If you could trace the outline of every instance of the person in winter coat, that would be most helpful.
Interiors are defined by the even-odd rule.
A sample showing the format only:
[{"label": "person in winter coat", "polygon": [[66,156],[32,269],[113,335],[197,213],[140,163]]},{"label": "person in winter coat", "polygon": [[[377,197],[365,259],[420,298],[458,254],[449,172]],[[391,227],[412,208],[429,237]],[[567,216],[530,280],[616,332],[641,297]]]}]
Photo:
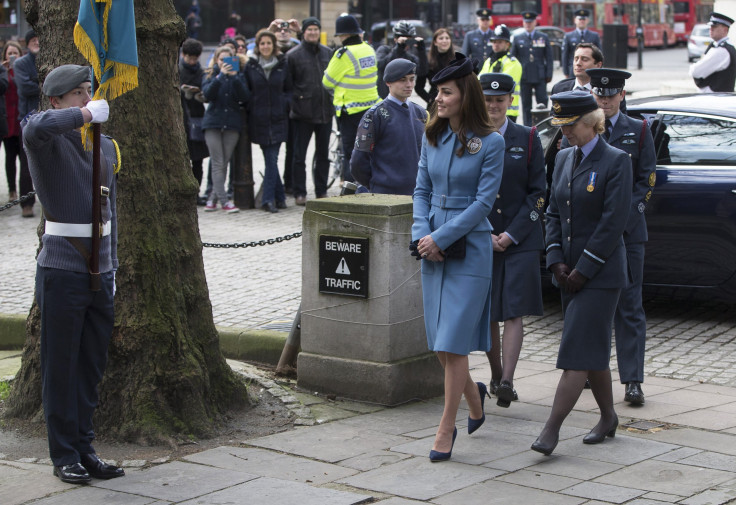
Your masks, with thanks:
[{"label": "person in winter coat", "polygon": [[[181,97],[187,135],[187,143],[191,161],[193,174],[197,180],[199,189],[203,176],[203,159],[209,156],[201,125],[205,110],[203,102],[204,98],[201,89],[204,76],[204,71],[199,61],[202,50],[202,43],[195,39],[189,38],[182,43],[182,55],[179,63],[180,85]],[[200,197],[205,200],[201,204],[198,197],[198,204],[206,205],[206,197]]]},{"label": "person in winter coat", "polygon": [[[417,76],[416,90],[418,95],[427,103],[427,109],[433,103],[437,94],[437,85],[431,84],[431,80],[437,73],[448,65],[453,61],[454,57],[453,45],[451,32],[446,28],[440,28],[434,32],[428,59],[428,70],[426,76],[421,77]],[[426,91],[426,83],[430,81],[430,90]]]},{"label": "person in winter coat", "polygon": [[260,145],[265,159],[265,175],[262,188],[262,209],[274,213],[280,208],[286,208],[284,187],[278,169],[278,156],[281,143],[287,141],[289,104],[292,85],[286,58],[278,48],[276,36],[266,28],[257,32],[254,53],[245,66],[245,78],[252,95],[249,105],[249,115],[248,132],[252,143]]},{"label": "person in winter coat", "polygon": [[4,98],[1,102],[7,121],[7,128],[3,141],[5,149],[5,165],[10,201],[18,198],[16,182],[17,167],[16,162],[21,150],[20,135],[20,125],[18,117],[18,96],[14,78],[13,62],[22,55],[22,48],[17,42],[7,41],[1,59],[3,68],[7,69],[8,86],[5,91]]},{"label": "person in winter coat", "polygon": [[225,188],[226,168],[239,138],[242,125],[239,102],[248,102],[250,93],[241,74],[225,59],[234,56],[234,52],[229,46],[223,45],[216,50],[214,59],[215,63],[208,71],[208,75],[202,86],[204,97],[209,103],[202,122],[206,143],[210,154],[213,180],[213,194],[205,207],[205,211],[217,211],[216,200],[219,200],[223,210],[230,214],[240,211],[228,198]]}]

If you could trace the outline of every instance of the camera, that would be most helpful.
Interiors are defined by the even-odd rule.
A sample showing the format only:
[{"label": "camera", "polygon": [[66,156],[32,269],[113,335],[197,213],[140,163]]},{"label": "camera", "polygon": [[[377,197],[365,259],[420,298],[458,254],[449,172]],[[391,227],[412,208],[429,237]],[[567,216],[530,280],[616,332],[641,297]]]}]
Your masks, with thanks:
[{"label": "camera", "polygon": [[280,28],[283,29],[289,29],[289,23],[285,21],[280,23]]},{"label": "camera", "polygon": [[357,186],[358,185],[353,182],[348,181],[344,181],[341,186],[341,189],[340,196],[351,195],[355,194],[357,190]]}]

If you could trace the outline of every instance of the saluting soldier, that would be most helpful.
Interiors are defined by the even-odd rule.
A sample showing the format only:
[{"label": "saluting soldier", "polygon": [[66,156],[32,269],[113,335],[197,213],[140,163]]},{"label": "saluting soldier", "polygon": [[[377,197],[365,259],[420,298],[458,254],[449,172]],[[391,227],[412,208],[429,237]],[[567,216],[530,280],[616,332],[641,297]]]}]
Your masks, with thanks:
[{"label": "saluting soldier", "polygon": [[652,135],[647,122],[632,118],[620,111],[619,107],[625,96],[625,80],[631,76],[629,72],[613,69],[599,68],[586,70],[590,76],[593,93],[606,118],[606,131],[602,136],[612,146],[622,150],[630,156],[633,173],[632,196],[628,219],[624,233],[624,239],[630,275],[629,282],[621,292],[614,320],[618,367],[621,383],[626,385],[624,400],[635,405],[641,405],[645,401],[642,389],[646,334],[646,319],[642,302],[642,290],[645,244],[648,238],[645,214],[646,206],[651,197],[656,177],[656,154]]},{"label": "saluting soldier", "polygon": [[[108,119],[108,103],[104,100],[90,101],[90,68],[78,65],[63,65],[49,72],[42,89],[53,109],[30,115],[22,122],[24,147],[28,155],[30,172],[46,218],[43,246],[37,258],[35,296],[41,312],[41,349],[42,399],[54,476],[68,483],[88,483],[93,478],[108,479],[125,475],[123,469],[103,462],[95,453],[92,417],[98,402],[97,386],[104,373],[113,324],[114,271],[118,268],[117,247],[116,173],[120,165],[118,148],[112,139],[101,135],[100,162],[101,200],[101,221],[99,231],[92,228],[92,152],[83,148],[80,128],[86,123],[102,123]],[[100,291],[91,291],[88,257],[91,253],[93,231],[100,234],[99,259]]]},{"label": "saluting soldier", "polygon": [[491,38],[493,33],[490,28],[491,20],[491,13],[490,9],[483,8],[477,10],[476,14],[478,22],[478,28],[470,31],[466,33],[461,50],[462,53],[475,60],[476,71],[493,52]]},{"label": "saluting soldier", "polygon": [[522,15],[525,32],[514,37],[510,54],[518,59],[522,65],[521,92],[522,105],[524,124],[530,127],[532,122],[531,110],[532,100],[532,90],[534,92],[538,108],[546,108],[548,100],[546,84],[551,82],[553,73],[553,56],[552,49],[548,36],[536,30],[537,18],[538,14],[531,11],[524,11]]},{"label": "saluting soldier", "polygon": [[[507,110],[513,102],[516,83],[512,77],[504,73],[487,73],[479,75],[491,123],[504,138],[506,148],[501,185],[489,217],[492,226],[493,266],[491,308],[491,351],[486,353],[492,370],[490,392],[498,397],[497,405],[508,408],[511,401],[518,399],[513,386],[513,379],[523,340],[522,315],[543,315],[543,311],[539,255],[544,246],[541,221],[545,200],[546,182],[544,158],[541,142],[534,128],[518,125],[507,117]],[[504,322],[502,343],[499,322]]]},{"label": "saluting soldier", "polygon": [[566,78],[573,78],[573,58],[577,45],[584,42],[593,44],[601,50],[601,41],[598,33],[587,28],[590,15],[590,11],[586,9],[580,9],[575,12],[575,21],[576,29],[564,35],[561,57],[561,67]]}]

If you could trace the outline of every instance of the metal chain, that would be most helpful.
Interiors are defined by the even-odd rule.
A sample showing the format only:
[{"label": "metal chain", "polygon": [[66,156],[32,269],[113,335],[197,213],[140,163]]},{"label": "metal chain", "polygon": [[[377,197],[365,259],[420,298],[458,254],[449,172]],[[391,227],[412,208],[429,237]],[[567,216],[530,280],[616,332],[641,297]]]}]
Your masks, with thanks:
[{"label": "metal chain", "polygon": [[32,198],[36,194],[35,190],[28,193],[15,200],[10,201],[4,205],[0,206],[0,211],[6,210],[14,206],[22,203]]},{"label": "metal chain", "polygon": [[290,240],[294,238],[298,238],[302,236],[302,232],[294,232],[296,233],[289,234],[282,237],[272,238],[264,240],[238,243],[202,243],[203,247],[218,248],[242,248],[260,246],[270,245]]}]

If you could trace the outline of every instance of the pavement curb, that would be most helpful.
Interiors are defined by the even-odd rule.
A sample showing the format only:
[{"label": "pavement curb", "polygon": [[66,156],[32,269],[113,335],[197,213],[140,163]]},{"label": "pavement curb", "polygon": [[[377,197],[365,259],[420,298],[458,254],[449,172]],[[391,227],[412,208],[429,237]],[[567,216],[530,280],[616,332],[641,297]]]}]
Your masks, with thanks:
[{"label": "pavement curb", "polygon": [[26,316],[13,314],[0,314],[0,350],[5,350],[22,349],[25,340],[26,322]]}]

